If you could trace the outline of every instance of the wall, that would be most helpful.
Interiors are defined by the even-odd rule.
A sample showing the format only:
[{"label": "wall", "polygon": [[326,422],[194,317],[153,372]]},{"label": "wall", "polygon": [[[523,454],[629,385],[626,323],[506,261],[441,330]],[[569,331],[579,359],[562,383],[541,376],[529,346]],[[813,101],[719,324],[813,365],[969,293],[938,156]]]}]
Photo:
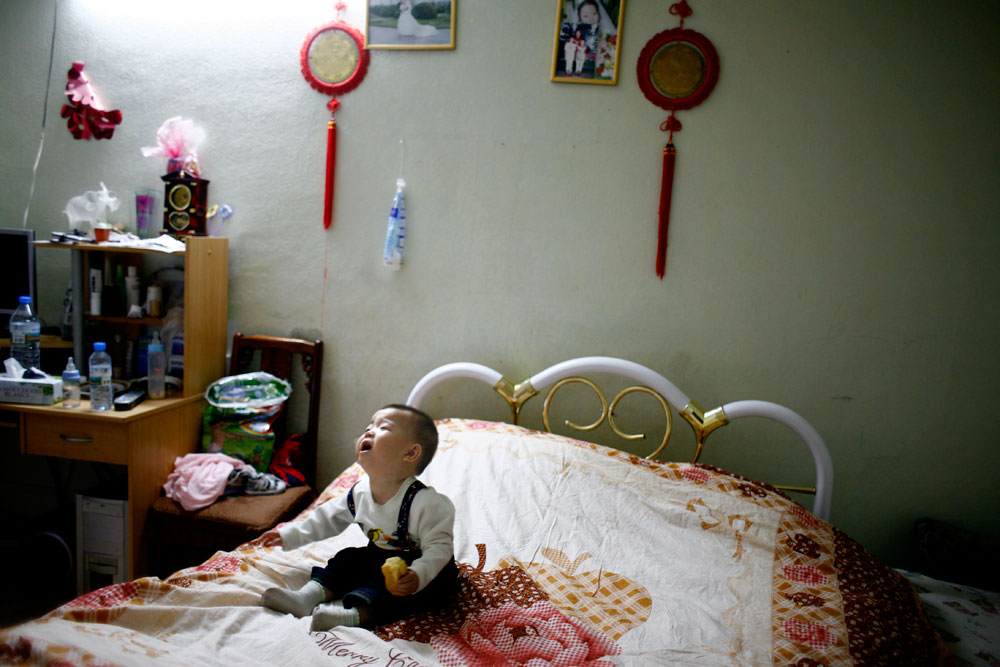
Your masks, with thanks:
[{"label": "wall", "polygon": [[[59,1],[52,75],[48,77],[54,1],[5,0],[0,7],[3,224],[20,227],[29,201],[28,225],[42,235],[67,228],[62,209],[69,198],[105,183],[118,194],[158,184],[165,163],[140,155],[166,117],[194,118],[208,133],[200,158],[213,203],[229,203],[236,212],[221,233],[231,239],[230,330],[323,337],[327,344],[321,471],[327,481],[350,460],[349,444],[374,408],[402,398],[427,369],[455,359],[485,362],[517,381],[548,365],[579,354],[618,354],[659,369],[706,407],[749,397],[786,403],[808,418],[826,438],[836,467],[833,520],[878,555],[901,565],[910,525],[928,514],[995,537],[999,532],[996,396],[1000,232],[995,224],[1000,140],[992,128],[1000,98],[996,66],[1000,5],[987,3],[880,2],[695,1],[686,26],[706,34],[720,51],[722,77],[704,105],[682,113],[667,272],[663,282],[653,272],[664,113],[642,97],[633,68],[642,46],[654,33],[677,25],[663,1],[631,0],[626,5],[619,84],[613,88],[550,82],[555,6],[553,1],[459,2],[455,51],[373,51],[367,79],[341,101],[334,224],[326,233],[321,227],[327,98],[309,88],[298,71],[298,49],[311,28],[333,18],[332,2],[256,3],[175,1],[169,15],[134,2]],[[66,68],[80,59],[108,106],[122,110],[125,120],[111,141],[73,141],[59,117]],[[712,461],[738,469],[794,478],[808,463],[777,434],[751,424],[745,436],[720,431]],[[406,266],[393,274],[379,264],[386,219],[400,167],[402,139],[408,200]],[[42,315],[57,322],[69,260],[43,255]],[[431,402],[437,416],[472,409],[469,400]],[[44,106],[48,120],[32,198],[29,194]],[[351,0],[346,20],[364,25],[361,0]],[[778,453],[765,455],[755,445],[774,438]]]}]

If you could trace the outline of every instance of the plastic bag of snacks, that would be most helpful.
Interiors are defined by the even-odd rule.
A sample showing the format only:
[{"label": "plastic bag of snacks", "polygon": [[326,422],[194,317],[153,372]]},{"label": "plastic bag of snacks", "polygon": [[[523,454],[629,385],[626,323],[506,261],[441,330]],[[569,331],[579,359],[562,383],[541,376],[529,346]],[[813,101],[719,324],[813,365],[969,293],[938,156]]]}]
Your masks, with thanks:
[{"label": "plastic bag of snacks", "polygon": [[257,415],[282,405],[288,398],[292,390],[291,383],[265,372],[254,372],[221,378],[207,387],[205,397],[209,404],[219,410],[220,414],[237,418]]},{"label": "plastic bag of snacks", "polygon": [[203,413],[202,451],[209,453],[221,452],[239,459],[251,465],[259,472],[266,471],[274,453],[275,435],[273,426],[291,392],[291,385],[286,381],[264,372],[256,372],[222,378],[209,386],[205,395],[208,405]]}]

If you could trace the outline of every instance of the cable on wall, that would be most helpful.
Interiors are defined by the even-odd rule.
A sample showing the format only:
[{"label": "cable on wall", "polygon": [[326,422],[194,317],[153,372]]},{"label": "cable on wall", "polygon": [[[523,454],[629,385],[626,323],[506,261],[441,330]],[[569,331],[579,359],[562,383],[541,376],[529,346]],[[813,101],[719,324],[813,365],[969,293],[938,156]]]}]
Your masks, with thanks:
[{"label": "cable on wall", "polygon": [[49,60],[44,97],[39,146],[33,166],[28,200],[25,209],[22,225],[22,229],[26,229],[30,208],[33,198],[38,168],[43,150],[47,117],[47,106],[50,89],[51,77],[54,59],[54,47],[56,35],[58,8],[58,0],[53,3],[52,32],[51,36]]}]

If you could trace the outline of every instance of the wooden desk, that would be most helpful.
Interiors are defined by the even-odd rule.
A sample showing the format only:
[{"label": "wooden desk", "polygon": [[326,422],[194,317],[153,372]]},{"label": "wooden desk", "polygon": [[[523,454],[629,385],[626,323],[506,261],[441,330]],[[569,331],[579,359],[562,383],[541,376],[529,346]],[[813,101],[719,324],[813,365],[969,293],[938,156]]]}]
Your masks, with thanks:
[{"label": "wooden desk", "polygon": [[[128,473],[129,549],[129,580],[147,573],[143,531],[147,512],[173,468],[175,458],[199,449],[205,388],[224,374],[227,343],[228,266],[228,240],[224,238],[192,237],[186,239],[184,252],[168,255],[184,263],[183,314],[184,345],[182,398],[148,400],[128,412],[91,412],[85,399],[78,408],[46,407],[0,403],[0,409],[17,412],[21,453],[34,454],[125,465]],[[92,343],[118,331],[134,339],[140,326],[150,330],[163,325],[159,318],[92,317],[84,314],[88,266],[104,268],[106,259],[119,266],[137,266],[148,281],[152,267],[142,264],[147,259],[168,257],[163,253],[143,248],[118,247],[113,244],[59,244],[36,240],[35,247],[50,252],[70,252],[73,293],[73,349],[77,367],[85,373]],[[99,338],[88,337],[85,321],[97,321],[108,331]]]},{"label": "wooden desk", "polygon": [[201,395],[146,401],[129,411],[92,412],[88,400],[82,400],[79,408],[69,409],[58,406],[42,406],[0,403],[0,410],[19,413],[19,440],[21,453],[58,457],[123,465],[127,467],[128,487],[129,565],[128,580],[146,574],[147,557],[143,537],[146,514],[153,501],[161,494],[162,486],[173,469],[175,458],[198,450],[204,401]]}]

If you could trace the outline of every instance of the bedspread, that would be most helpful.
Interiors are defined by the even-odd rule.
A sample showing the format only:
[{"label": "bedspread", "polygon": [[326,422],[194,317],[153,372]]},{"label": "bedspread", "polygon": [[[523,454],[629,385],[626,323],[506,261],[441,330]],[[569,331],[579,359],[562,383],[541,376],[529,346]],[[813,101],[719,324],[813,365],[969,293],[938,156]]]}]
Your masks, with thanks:
[{"label": "bedspread", "polygon": [[[944,654],[907,580],[872,557],[852,539],[765,484],[704,465],[653,462],[590,443],[493,422],[443,420],[438,455],[420,478],[454,500],[456,507],[456,557],[460,564],[462,590],[451,605],[374,630],[339,628],[326,632],[309,632],[309,618],[298,619],[259,607],[260,592],[273,585],[297,588],[306,582],[310,568],[345,546],[364,544],[364,537],[353,527],[338,537],[288,552],[249,544],[164,580],[146,578],[87,594],[34,622],[0,632],[0,654],[68,664],[288,665],[493,665],[497,664],[764,665],[936,664]],[[330,484],[312,506],[345,493],[364,472],[354,464]]]}]

